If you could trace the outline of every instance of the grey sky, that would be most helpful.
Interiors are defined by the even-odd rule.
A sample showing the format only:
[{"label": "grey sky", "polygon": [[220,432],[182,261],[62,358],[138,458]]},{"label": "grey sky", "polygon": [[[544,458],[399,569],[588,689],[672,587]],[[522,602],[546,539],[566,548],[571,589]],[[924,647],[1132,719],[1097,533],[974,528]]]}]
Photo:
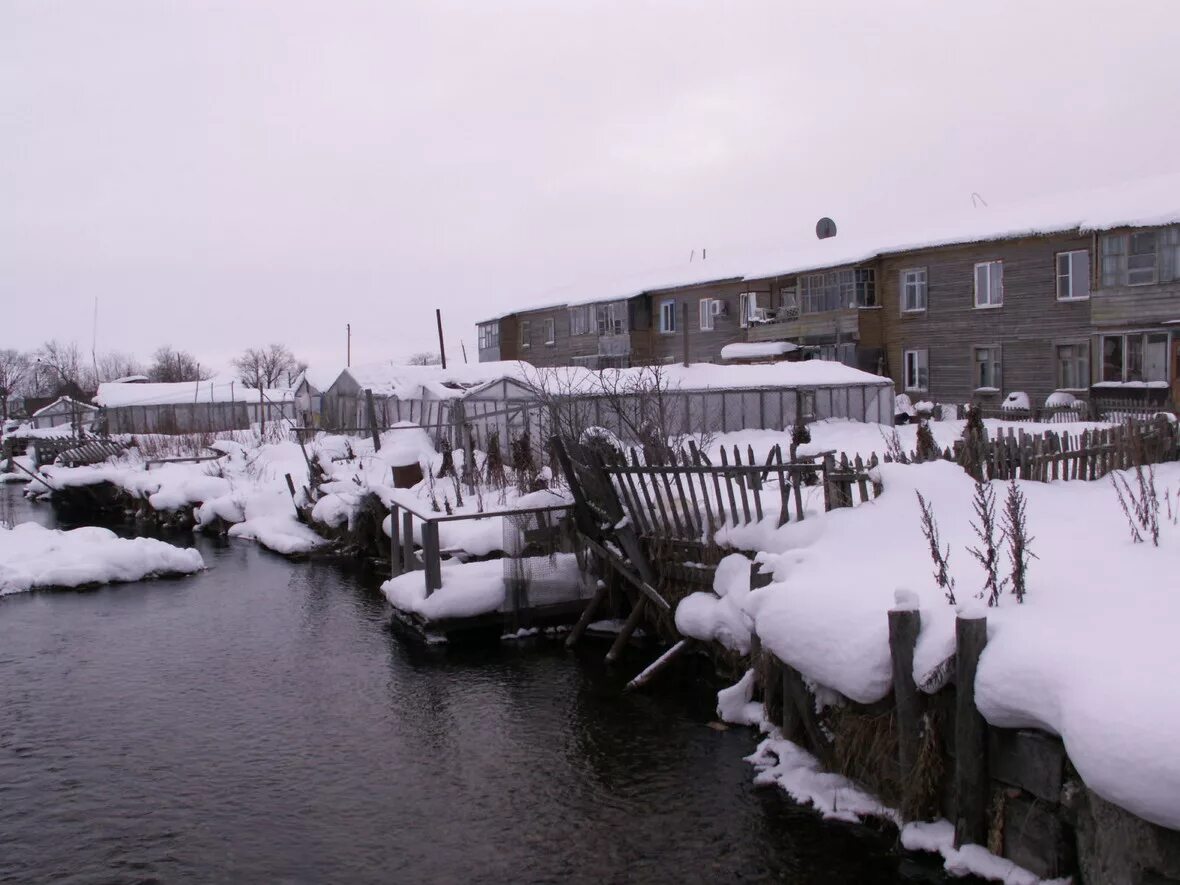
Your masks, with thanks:
[{"label": "grey sky", "polygon": [[474,320],[543,298],[569,284],[686,262],[691,249],[792,248],[827,213],[845,229],[885,228],[967,205],[976,190],[992,204],[1176,170],[1180,150],[1180,80],[1174,69],[1180,2],[1141,2],[1132,11],[1108,2],[559,3],[555,2],[144,2],[0,0],[0,345],[28,348],[53,335],[89,346],[94,298],[99,297],[98,348],[146,354],[163,342],[191,350],[206,362],[225,360],[246,346],[279,339],[310,360],[343,360],[344,322],[354,324],[354,359],[398,358],[434,346],[433,307],[442,307],[454,358],[460,337],[474,351]]}]

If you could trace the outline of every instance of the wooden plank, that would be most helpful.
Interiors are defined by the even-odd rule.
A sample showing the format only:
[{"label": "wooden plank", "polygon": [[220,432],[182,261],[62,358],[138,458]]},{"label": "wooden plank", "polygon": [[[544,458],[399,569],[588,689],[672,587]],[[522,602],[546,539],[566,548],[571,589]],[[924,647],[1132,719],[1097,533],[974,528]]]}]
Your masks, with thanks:
[{"label": "wooden plank", "polygon": [[735,494],[733,490],[733,484],[728,474],[724,469],[728,467],[728,459],[723,445],[720,449],[721,462],[723,470],[722,473],[725,479],[733,525],[737,526],[742,524],[739,520]]},{"label": "wooden plank", "polygon": [[438,523],[431,520],[423,522],[422,530],[424,565],[427,596],[442,587],[441,568],[441,559]]},{"label": "wooden plank", "polygon": [[987,618],[966,618],[961,616],[956,619],[956,641],[955,794],[956,800],[955,847],[967,844],[986,844],[987,830],[986,810],[990,792],[987,771],[986,740],[986,724],[975,703],[975,682],[979,659],[987,641]]},{"label": "wooden plank", "polygon": [[[738,473],[738,481],[744,517],[744,524],[749,524],[751,520],[751,513],[747,491],[747,484],[744,473]],[[740,451],[736,445],[734,447],[734,460],[735,466],[741,466],[740,455]]]},{"label": "wooden plank", "polygon": [[[647,513],[651,519],[653,529],[661,533],[665,532],[665,528],[659,524],[657,517],[655,508],[652,502],[643,473],[633,470],[632,472],[637,478],[642,496],[647,509]],[[630,452],[632,467],[639,467],[639,460],[636,451],[632,448]]]},{"label": "wooden plank", "polygon": [[391,505],[390,510],[391,560],[391,578],[402,574],[402,556],[400,535],[401,531],[401,511],[396,503]]},{"label": "wooden plank", "polygon": [[684,524],[676,501],[673,496],[672,486],[669,477],[669,471],[674,471],[676,466],[669,466],[662,475],[662,483],[666,496],[669,510],[673,523],[676,537],[680,538],[687,537],[689,533],[684,529],[688,528]]},{"label": "wooden plank", "polygon": [[413,530],[413,515],[407,510],[402,513],[402,530],[401,534],[402,548],[402,571],[410,571],[415,569]]},{"label": "wooden plank", "polygon": [[1022,789],[1043,800],[1055,804],[1060,801],[1064,777],[1065,750],[1061,740],[1039,731],[992,728],[988,730],[987,750],[988,770],[990,778]]},{"label": "wooden plank", "polygon": [[[654,587],[644,573],[651,574],[646,558],[640,554],[638,559],[632,559],[630,564],[613,551],[589,537],[582,536],[582,541],[594,551],[609,561],[623,578],[639,590],[663,611],[671,613],[672,607]],[[633,535],[628,536],[625,532],[619,537],[620,545],[630,559],[631,555],[627,550],[628,547],[638,548],[638,544]],[[641,574],[637,575],[630,570],[633,565]]]},{"label": "wooden plank", "polygon": [[565,641],[565,648],[570,649],[574,648],[593,619],[598,609],[609,593],[608,583],[604,580],[600,580],[595,592],[567,637]]},{"label": "wooden plank", "polygon": [[681,507],[682,520],[688,533],[693,536],[700,536],[702,532],[698,525],[699,515],[694,508],[690,508],[681,478],[682,474],[677,467],[672,467],[673,476]]},{"label": "wooden plank", "polygon": [[619,474],[624,478],[627,492],[627,497],[632,506],[632,514],[636,521],[637,527],[641,532],[647,533],[652,530],[652,522],[651,515],[642,508],[634,476],[630,471]]},{"label": "wooden plank", "polygon": [[638,596],[632,609],[607,653],[605,659],[607,663],[614,663],[621,655],[627,643],[644,616],[644,609],[647,604],[647,598],[643,596]]},{"label": "wooden plank", "polygon": [[623,691],[632,691],[644,687],[673,661],[678,657],[693,647],[695,641],[691,639],[681,639],[646,668],[626,684]]}]

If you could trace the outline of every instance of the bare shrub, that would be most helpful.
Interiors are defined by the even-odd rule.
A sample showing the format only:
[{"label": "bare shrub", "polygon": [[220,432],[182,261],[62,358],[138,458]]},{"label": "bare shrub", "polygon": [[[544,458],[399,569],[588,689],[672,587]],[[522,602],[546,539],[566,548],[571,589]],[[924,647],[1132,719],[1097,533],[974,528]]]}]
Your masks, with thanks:
[{"label": "bare shrub", "polygon": [[1124,475],[1117,471],[1110,474],[1120,506],[1127,519],[1133,543],[1143,543],[1143,533],[1150,535],[1154,546],[1159,546],[1159,516],[1160,502],[1154,479],[1154,466],[1149,466],[1145,469],[1141,463],[1134,468],[1136,481],[1134,489]]},{"label": "bare shrub", "polygon": [[915,461],[936,461],[942,456],[931,430],[927,419],[922,419],[918,424],[916,434],[916,446]]},{"label": "bare shrub", "polygon": [[949,604],[957,605],[954,591],[955,583],[949,571],[950,544],[943,552],[937,524],[932,507],[920,492],[916,492],[921,512],[921,523],[923,534],[928,543],[931,557],[935,567],[934,577],[937,585],[943,590]]},{"label": "bare shrub", "polygon": [[1000,529],[997,537],[997,532],[994,490],[989,482],[976,481],[973,507],[977,521],[972,521],[971,526],[980,542],[978,547],[968,547],[968,552],[981,564],[985,572],[985,583],[978,597],[986,599],[989,607],[998,606],[1001,592],[1008,579],[999,577],[998,570],[999,549],[1004,541],[1004,533]]},{"label": "bare shrub", "polygon": [[1004,508],[1002,530],[1007,539],[1011,570],[1010,574],[1011,590],[1019,603],[1023,603],[1027,590],[1026,582],[1028,562],[1030,558],[1037,558],[1030,548],[1034,538],[1028,534],[1026,516],[1026,500],[1014,477],[1009,485]]},{"label": "bare shrub", "polygon": [[885,447],[885,460],[897,463],[908,463],[908,459],[901,442],[899,434],[895,428],[891,428],[887,434],[884,430],[880,431]]}]

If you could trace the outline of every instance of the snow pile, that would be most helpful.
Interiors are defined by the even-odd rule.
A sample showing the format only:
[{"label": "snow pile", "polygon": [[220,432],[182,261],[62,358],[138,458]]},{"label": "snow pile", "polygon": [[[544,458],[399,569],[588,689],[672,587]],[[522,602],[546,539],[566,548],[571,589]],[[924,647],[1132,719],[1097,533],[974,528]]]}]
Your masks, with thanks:
[{"label": "snow pile", "polygon": [[[991,724],[1004,727],[1036,727],[1060,735],[1083,780],[1102,797],[1160,825],[1180,829],[1180,763],[1172,748],[1180,729],[1180,698],[1160,688],[1180,682],[1180,661],[1172,650],[1180,624],[1180,600],[1165,577],[1180,569],[1180,527],[1163,520],[1160,546],[1133,544],[1110,482],[1022,483],[1035,556],[1029,571],[1029,595],[1023,606],[1006,594],[998,608],[989,609],[989,643],[981,659],[976,687],[979,709]],[[914,676],[921,684],[953,650],[954,612],[932,580],[930,563],[919,524],[915,491],[920,490],[933,507],[944,544],[951,545],[950,564],[960,602],[973,604],[983,582],[982,570],[965,550],[978,542],[971,527],[973,481],[955,464],[941,461],[909,466],[882,464],[885,493],[873,502],[782,527],[777,534],[780,553],[761,557],[774,571],[775,583],[751,593],[745,604],[765,647],[810,679],[863,704],[878,701],[891,690],[887,616],[896,586],[911,588],[917,595],[923,624],[915,653]],[[1174,490],[1180,485],[1180,463],[1156,465],[1156,486]],[[995,483],[1001,508],[1007,485]]]},{"label": "snow pile", "polygon": [[196,550],[179,548],[157,540],[144,538],[123,539],[106,529],[90,527],[65,531],[47,529],[34,523],[24,523],[11,529],[0,527],[0,595],[49,587],[75,587],[92,584],[139,581],[147,577],[174,574],[190,574],[205,567],[200,553]]},{"label": "snow pile", "polygon": [[787,342],[737,342],[723,346],[720,355],[723,360],[733,360],[766,359],[785,355],[798,349],[798,345]]},{"label": "snow pile", "polygon": [[1024,392],[1012,392],[1006,397],[1001,406],[1004,411],[1030,411],[1030,400],[1028,394]]},{"label": "snow pile", "polygon": [[743,655],[749,653],[752,623],[742,606],[750,592],[750,577],[751,563],[744,555],[734,553],[727,556],[718,564],[714,580],[714,593],[694,592],[684,597],[677,606],[675,614],[676,627],[681,635],[704,641],[717,641],[727,648]]},{"label": "snow pile", "polygon": [[[473,617],[498,611],[505,602],[504,559],[495,559],[475,562],[461,563],[455,560],[444,560],[441,571],[442,587],[427,596],[423,571],[406,572],[383,583],[381,588],[392,605],[403,611],[417,614],[434,621],[452,618]],[[551,580],[576,584],[580,579],[576,556],[572,554],[559,554],[552,560],[543,557],[539,562],[551,576]],[[523,573],[528,573],[527,559],[522,564]]]},{"label": "snow pile", "polygon": [[1058,390],[1048,396],[1045,403],[1045,408],[1064,408],[1079,409],[1085,404],[1071,393],[1067,391]]}]

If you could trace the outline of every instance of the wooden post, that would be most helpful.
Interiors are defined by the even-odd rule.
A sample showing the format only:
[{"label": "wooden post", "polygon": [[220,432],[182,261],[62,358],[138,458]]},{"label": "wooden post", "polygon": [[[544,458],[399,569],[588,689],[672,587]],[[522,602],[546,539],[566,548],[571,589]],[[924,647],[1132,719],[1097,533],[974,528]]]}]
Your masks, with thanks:
[{"label": "wooden post", "polygon": [[407,510],[402,513],[402,529],[401,533],[402,551],[401,565],[403,571],[410,571],[415,569],[414,558],[413,521],[413,514]]},{"label": "wooden post", "polygon": [[[567,637],[565,643],[567,649],[573,649],[592,620],[599,607],[606,597],[609,591],[609,586],[606,580],[600,580],[595,592]],[[609,566],[603,565],[604,573]]]},{"label": "wooden post", "polygon": [[396,577],[403,573],[401,558],[402,553],[400,532],[401,526],[401,508],[395,503],[390,506],[391,565],[391,577]]},{"label": "wooden post", "polygon": [[265,435],[266,422],[265,418],[264,395],[263,389],[260,383],[259,392],[259,417],[261,433]]},{"label": "wooden post", "polygon": [[671,663],[677,657],[692,647],[695,641],[691,639],[681,639],[634,678],[625,685],[624,691],[630,691],[643,687]]},{"label": "wooden post", "polygon": [[377,425],[376,415],[373,395],[371,389],[365,389],[365,393],[368,416],[368,423],[370,432],[374,445],[374,450],[379,451],[381,447],[380,434]]},{"label": "wooden post", "polygon": [[956,802],[955,847],[970,844],[986,845],[987,833],[986,813],[988,794],[986,743],[986,724],[975,703],[975,682],[979,659],[987,641],[987,619],[959,616],[956,620],[956,712],[955,735],[955,796]]},{"label": "wooden post", "polygon": [[436,319],[440,351],[441,367],[444,371],[447,367],[445,349],[445,345],[441,317],[441,309],[436,308]]},{"label": "wooden post", "polygon": [[834,470],[835,464],[833,455],[827,452],[823,457],[824,487],[824,496],[825,510],[830,511],[834,506],[832,491],[832,482],[831,475]]},{"label": "wooden post", "polygon": [[290,473],[285,474],[286,483],[288,487],[297,520],[303,522],[304,518],[296,502],[296,492],[294,483]]},{"label": "wooden post", "polygon": [[898,590],[895,596],[896,606],[888,612],[889,640],[892,663],[892,673],[898,731],[898,751],[899,781],[903,786],[903,792],[908,798],[911,777],[917,757],[920,739],[920,723],[922,712],[922,701],[913,677],[913,662],[914,650],[920,630],[920,615],[915,594]]},{"label": "wooden post", "polygon": [[425,520],[422,527],[424,564],[427,596],[442,587],[438,522],[431,520]]},{"label": "wooden post", "polygon": [[690,363],[689,351],[688,305],[687,301],[681,305],[682,335],[683,357],[683,365],[687,367]]},{"label": "wooden post", "polygon": [[631,612],[621,628],[614,642],[605,657],[606,663],[613,663],[619,658],[629,639],[641,621],[648,598],[637,594]]}]

